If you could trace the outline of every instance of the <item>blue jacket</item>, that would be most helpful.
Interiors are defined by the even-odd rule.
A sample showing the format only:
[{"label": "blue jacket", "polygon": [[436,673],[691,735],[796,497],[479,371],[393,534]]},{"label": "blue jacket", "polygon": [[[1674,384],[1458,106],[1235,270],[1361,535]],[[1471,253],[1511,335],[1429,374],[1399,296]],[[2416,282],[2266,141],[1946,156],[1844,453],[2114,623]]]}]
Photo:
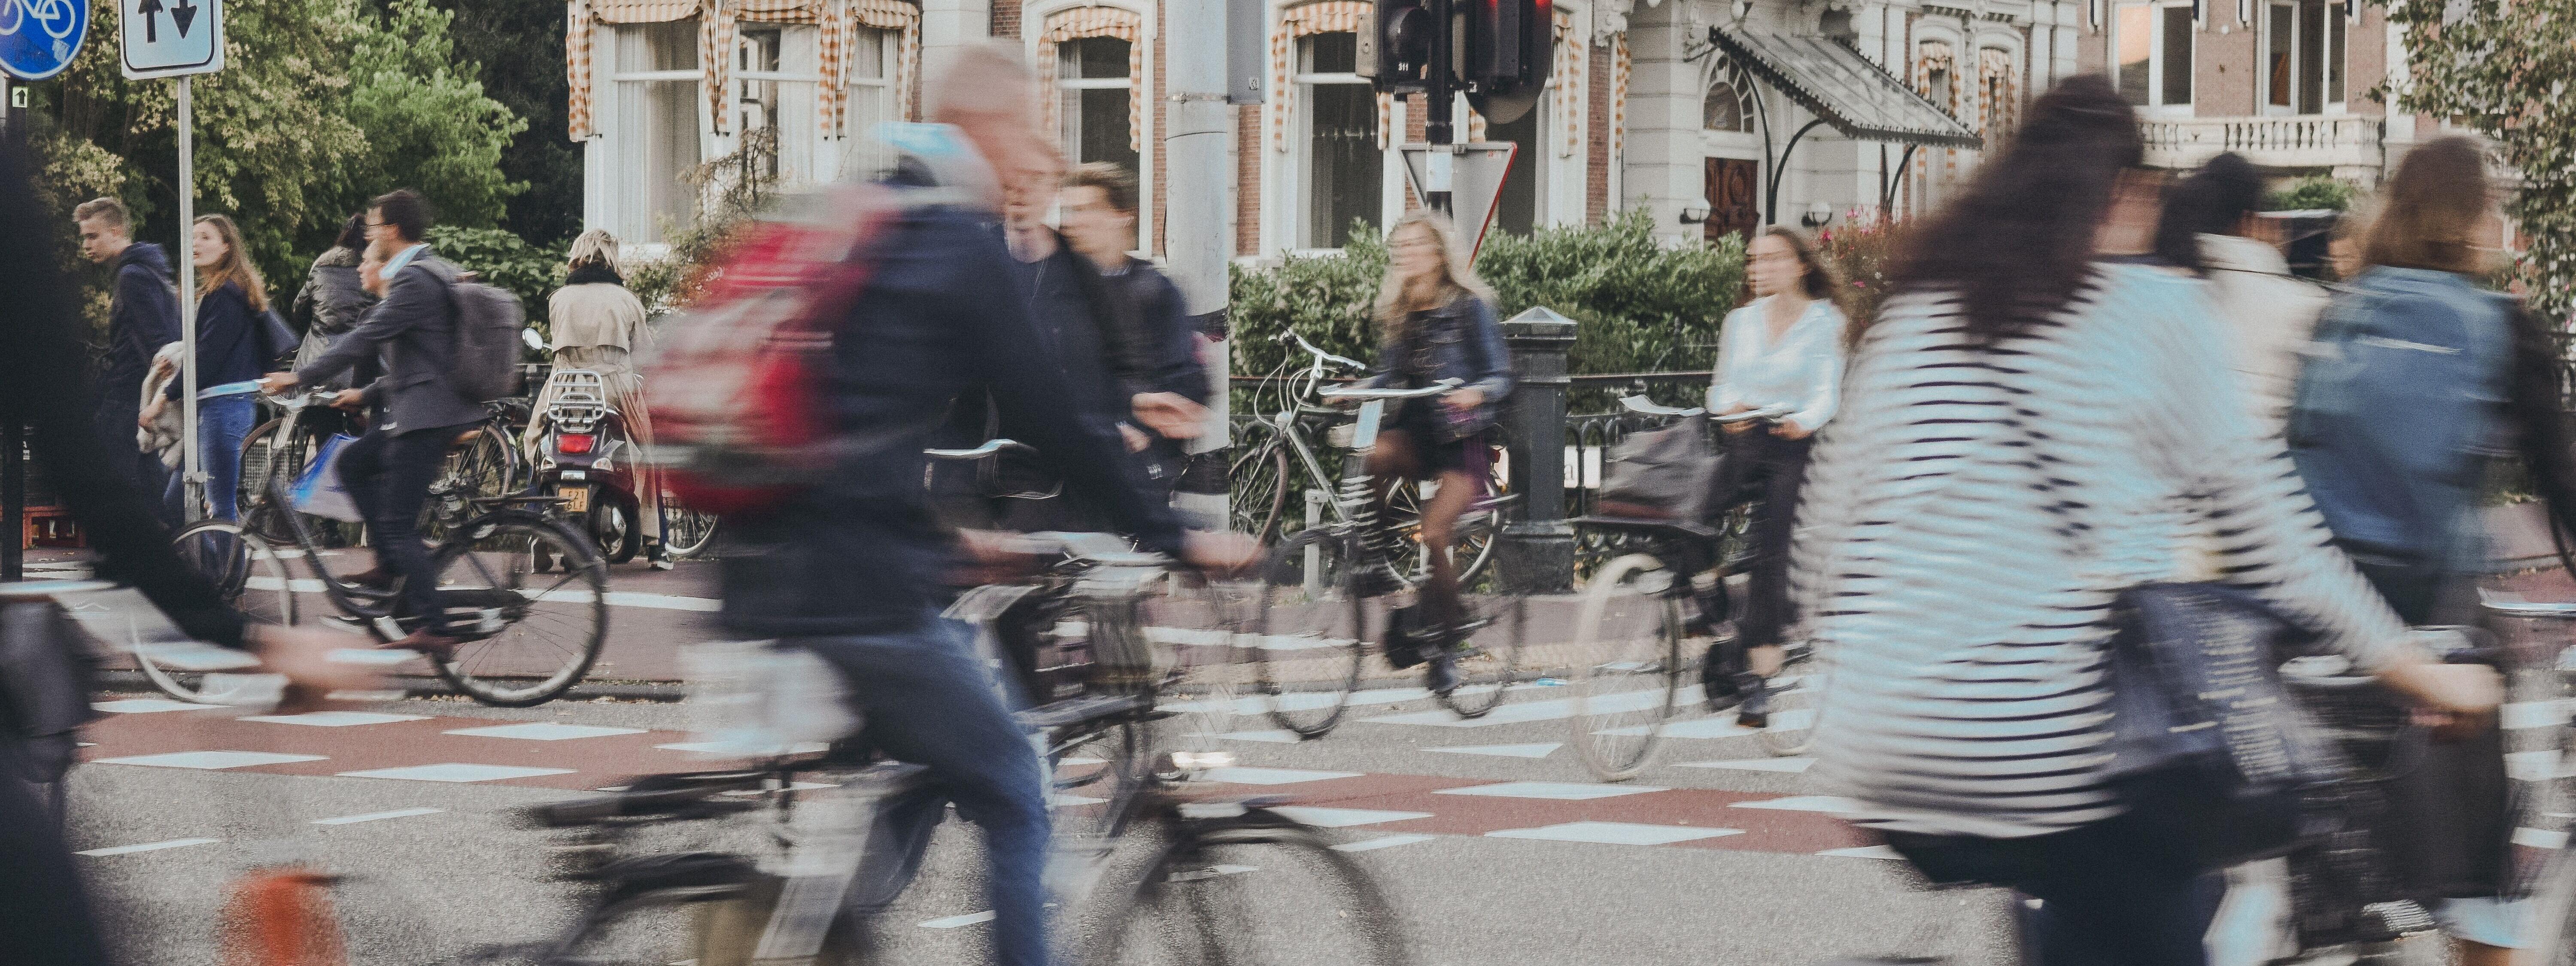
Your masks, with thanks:
[{"label": "blue jacket", "polygon": [[102,397],[112,402],[130,405],[138,398],[154,355],[164,346],[180,339],[178,298],[171,266],[161,245],[135,242],[116,259],[111,301],[107,351],[99,381]]},{"label": "blue jacket", "polygon": [[2432,270],[2374,267],[2337,295],[2318,324],[2288,425],[2289,445],[2301,477],[2339,544],[2359,558],[2455,573],[2471,572],[2481,564],[2484,550],[2474,511],[2488,458],[2508,445],[2507,386],[2514,342],[2504,297],[2475,287],[2462,275]]},{"label": "blue jacket", "polygon": [[[198,388],[202,390],[221,385],[258,379],[266,372],[258,338],[259,326],[265,323],[260,312],[252,308],[241,285],[229,282],[201,296],[196,319],[197,332]],[[178,400],[183,381],[173,379],[164,394],[168,398]]]},{"label": "blue jacket", "polygon": [[[1503,340],[1494,308],[1482,298],[1468,293],[1441,307],[1419,313],[1415,330],[1403,339],[1382,344],[1375,368],[1363,385],[1371,387],[1391,386],[1409,382],[1409,377],[1418,375],[1424,384],[1452,378],[1462,381],[1462,388],[1480,390],[1484,397],[1471,424],[1461,429],[1462,433],[1480,430],[1493,422],[1514,385],[1510,356]],[[1409,350],[1425,358],[1410,360],[1399,358]]]},{"label": "blue jacket", "polygon": [[900,216],[874,245],[875,268],[848,324],[835,337],[830,396],[840,430],[872,444],[847,459],[832,481],[763,516],[727,519],[729,547],[723,561],[724,624],[730,631],[765,637],[886,633],[911,628],[936,603],[953,542],[935,521],[926,489],[924,447],[931,444],[950,399],[971,391],[989,392],[1018,440],[1038,448],[1071,485],[1151,550],[1177,551],[1182,530],[1169,508],[1149,496],[1108,415],[1069,402],[1078,398],[1063,368],[1050,355],[1020,286],[1008,282],[1020,272],[985,213],[945,206],[917,208]]}]

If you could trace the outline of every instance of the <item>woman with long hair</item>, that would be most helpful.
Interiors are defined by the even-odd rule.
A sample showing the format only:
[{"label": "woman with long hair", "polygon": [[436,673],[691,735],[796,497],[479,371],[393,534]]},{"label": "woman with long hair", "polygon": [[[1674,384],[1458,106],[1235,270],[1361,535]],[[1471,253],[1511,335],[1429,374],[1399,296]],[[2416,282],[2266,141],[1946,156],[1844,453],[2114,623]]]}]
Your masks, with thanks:
[{"label": "woman with long hair", "polygon": [[[1416,648],[1429,647],[1426,677],[1430,690],[1445,691],[1457,684],[1454,655],[1462,618],[1457,562],[1453,554],[1457,521],[1472,502],[1485,494],[1487,467],[1481,438],[1514,383],[1490,292],[1476,279],[1445,218],[1425,209],[1404,216],[1388,233],[1390,268],[1373,307],[1382,342],[1376,367],[1367,386],[1417,389],[1448,378],[1463,384],[1435,400],[1410,401],[1394,412],[1376,440],[1367,469],[1377,481],[1381,507],[1398,480],[1437,481],[1436,492],[1421,505],[1421,539],[1431,570],[1409,636]],[[1390,652],[1401,646],[1390,633]]]},{"label": "woman with long hair", "polygon": [[[270,304],[263,279],[249,259],[239,229],[228,216],[201,215],[191,228],[191,261],[199,274],[196,325],[199,465],[208,475],[204,494],[214,519],[236,520],[242,444],[257,417],[255,381],[267,370],[260,331]],[[141,424],[151,426],[165,408],[178,407],[184,381],[172,379],[166,391],[141,413]],[[189,518],[184,511],[185,480],[174,474],[164,495],[175,520]]]},{"label": "woman with long hair", "polygon": [[[634,357],[650,349],[654,341],[643,304],[624,284],[618,238],[606,231],[592,228],[576,238],[569,251],[566,284],[553,293],[549,301],[550,348],[555,369],[584,369],[601,374],[610,403],[616,408],[634,445],[647,448],[653,441],[651,414],[645,403]],[[637,463],[638,520],[653,566],[667,569],[672,565],[662,540],[659,476]],[[534,401],[524,442],[532,465],[543,437],[542,426],[556,389],[550,382]]]},{"label": "woman with long hair", "polygon": [[[2576,519],[2576,487],[2558,395],[2556,349],[2509,297],[2480,286],[2501,230],[2483,148],[2470,138],[2449,136],[2410,150],[2382,190],[2380,209],[2361,238],[2365,267],[2334,299],[2318,327],[2316,348],[2302,375],[2290,424],[2290,450],[2338,545],[2399,615],[2414,624],[2469,624],[2478,621],[2476,578],[2487,558],[2479,493],[2517,448],[2557,527]],[[2501,966],[2524,941],[2515,905],[2499,897],[2508,806],[2500,734],[2489,723],[2443,735],[2455,744],[2400,781],[2393,795],[2400,818],[2426,810],[2400,857],[2427,893],[2444,897],[2435,908],[2468,966]]]},{"label": "woman with long hair", "polygon": [[[1833,418],[1840,393],[1846,341],[1851,329],[1838,272],[1801,233],[1776,225],[1758,232],[1746,246],[1746,277],[1755,299],[1724,319],[1718,363],[1708,395],[1708,410],[1721,415],[1768,409],[1786,410],[1778,419],[1723,424],[1730,438],[1715,506],[1724,507],[1751,486],[1762,488],[1751,528],[1755,554],[1749,576],[1747,605],[1737,624],[1735,646],[1745,649],[1747,668],[1724,658],[1727,642],[1713,643],[1703,667],[1704,693],[1713,709],[1738,696],[1738,724],[1751,728],[1766,727],[1770,708],[1769,680],[1782,665],[1782,637],[1789,621],[1788,554],[1791,526],[1815,433]],[[1703,608],[1702,620],[1712,622],[1716,616]]]},{"label": "woman with long hair", "polygon": [[2486,669],[2440,665],[2327,541],[2279,442],[2259,434],[2226,364],[2202,283],[2152,257],[2157,199],[2134,112],[2104,77],[2076,76],[2034,100],[2024,125],[1913,238],[1893,273],[1896,285],[1849,366],[1841,411],[1816,448],[1795,540],[1794,579],[1811,638],[1834,667],[1818,720],[1815,773],[1856,800],[1856,815],[1934,881],[2003,884],[2044,901],[2032,915],[2033,962],[2200,966],[2218,880],[2155,838],[2107,776],[2111,696],[2105,673],[2116,597],[2129,587],[2176,580],[2185,545],[2205,539],[2226,577],[2402,693],[2449,712],[2492,709],[2500,689]]}]

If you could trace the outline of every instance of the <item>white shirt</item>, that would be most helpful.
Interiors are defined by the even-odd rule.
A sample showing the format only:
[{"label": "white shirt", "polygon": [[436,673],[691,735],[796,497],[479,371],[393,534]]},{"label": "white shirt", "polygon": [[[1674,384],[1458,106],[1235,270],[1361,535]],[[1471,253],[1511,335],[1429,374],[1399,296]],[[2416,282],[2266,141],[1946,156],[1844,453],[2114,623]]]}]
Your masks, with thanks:
[{"label": "white shirt", "polygon": [[421,253],[429,247],[427,243],[415,243],[389,259],[380,269],[379,275],[389,283],[396,273],[409,264]]},{"label": "white shirt", "polygon": [[1740,404],[1755,409],[1782,407],[1792,410],[1787,420],[1812,433],[1834,417],[1844,364],[1842,341],[1845,323],[1844,315],[1829,301],[1815,300],[1774,342],[1765,315],[1770,296],[1729,313],[1723,322],[1719,357],[1708,399],[1709,412],[1722,413]]}]

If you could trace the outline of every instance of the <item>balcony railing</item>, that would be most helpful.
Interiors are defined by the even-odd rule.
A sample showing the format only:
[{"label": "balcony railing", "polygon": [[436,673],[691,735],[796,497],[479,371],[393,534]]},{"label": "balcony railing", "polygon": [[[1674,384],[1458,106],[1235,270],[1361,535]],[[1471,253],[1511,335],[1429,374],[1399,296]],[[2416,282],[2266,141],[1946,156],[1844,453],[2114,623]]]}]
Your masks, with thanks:
[{"label": "balcony railing", "polygon": [[2148,119],[2141,122],[2149,165],[2161,167],[2193,167],[2222,152],[2236,152],[2258,166],[2276,168],[2381,167],[2383,120],[2376,116],[2306,115],[2275,117],[2227,117]]}]

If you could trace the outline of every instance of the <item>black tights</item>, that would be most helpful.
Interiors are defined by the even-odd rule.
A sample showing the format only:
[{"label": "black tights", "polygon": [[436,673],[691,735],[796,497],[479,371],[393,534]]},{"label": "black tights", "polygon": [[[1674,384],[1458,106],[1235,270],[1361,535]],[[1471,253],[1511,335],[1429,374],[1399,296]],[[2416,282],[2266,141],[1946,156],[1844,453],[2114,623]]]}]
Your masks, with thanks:
[{"label": "black tights", "polygon": [[[1453,554],[1458,520],[1479,493],[1479,482],[1465,469],[1441,469],[1436,472],[1437,492],[1421,506],[1421,540],[1429,560],[1430,574],[1421,598],[1425,618],[1434,626],[1452,625],[1461,618],[1458,566]],[[1386,430],[1379,433],[1366,465],[1376,491],[1374,495],[1381,520],[1385,517],[1389,497],[1396,485],[1405,480],[1421,480],[1435,476],[1409,431]]]}]

